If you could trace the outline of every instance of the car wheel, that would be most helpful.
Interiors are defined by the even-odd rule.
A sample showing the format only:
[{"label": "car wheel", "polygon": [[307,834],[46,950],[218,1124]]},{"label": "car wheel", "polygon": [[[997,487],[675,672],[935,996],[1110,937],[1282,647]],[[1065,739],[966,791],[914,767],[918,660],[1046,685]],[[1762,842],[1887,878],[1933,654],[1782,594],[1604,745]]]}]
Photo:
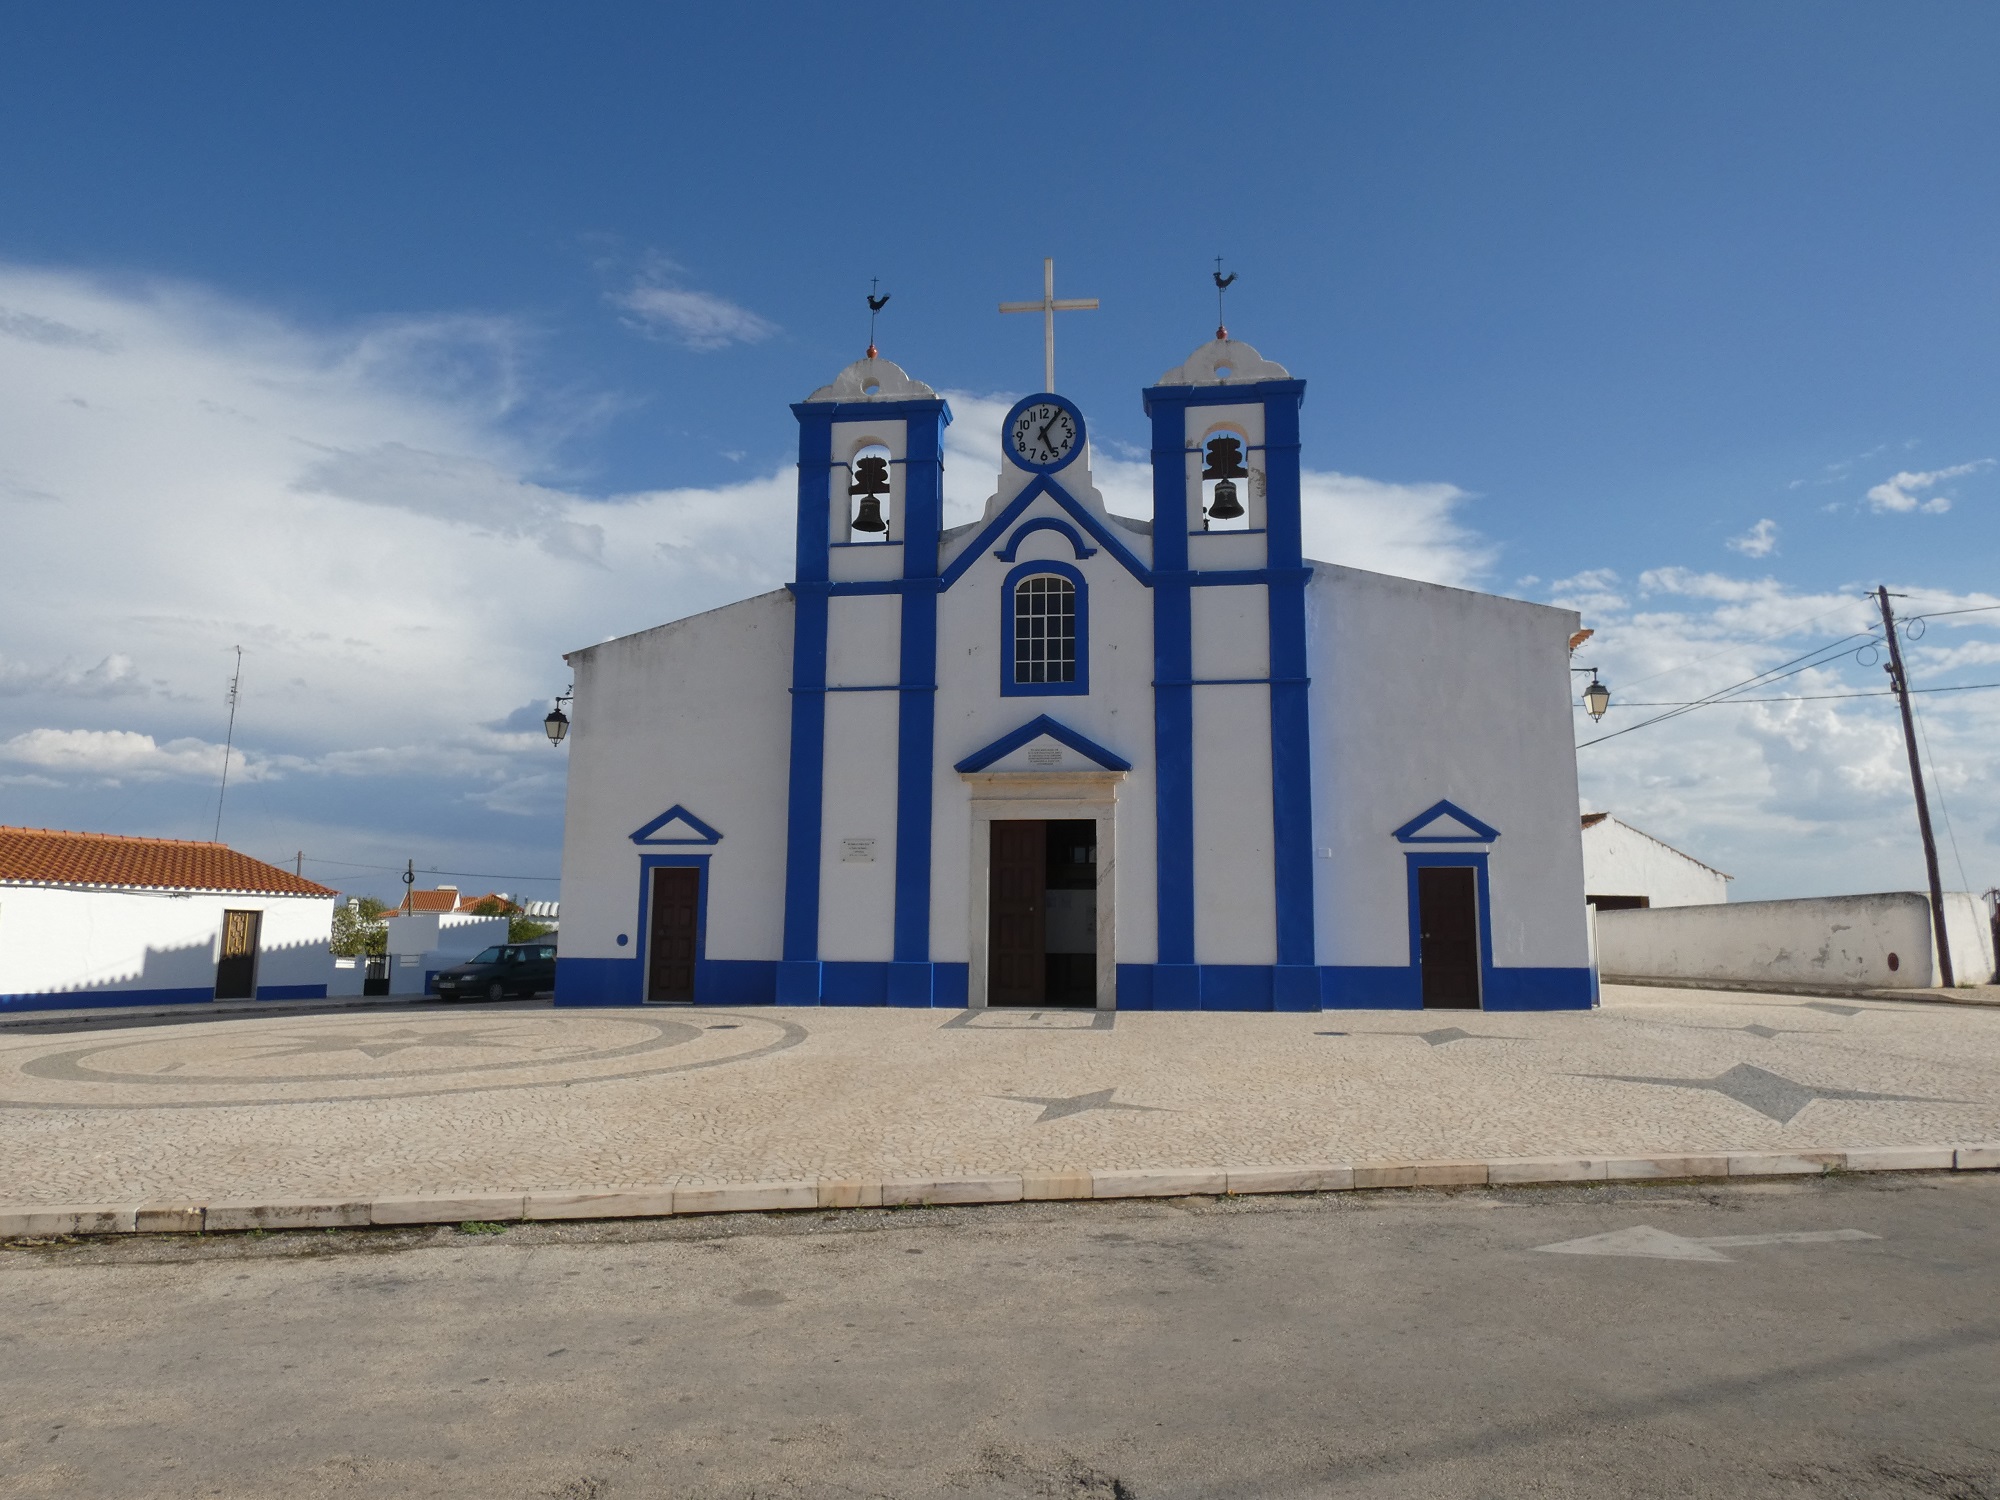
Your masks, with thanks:
[{"label": "car wheel", "polygon": [[500,981],[495,981],[489,986],[487,994],[489,1001],[496,1002],[503,1001],[506,997],[506,991],[504,986]]}]

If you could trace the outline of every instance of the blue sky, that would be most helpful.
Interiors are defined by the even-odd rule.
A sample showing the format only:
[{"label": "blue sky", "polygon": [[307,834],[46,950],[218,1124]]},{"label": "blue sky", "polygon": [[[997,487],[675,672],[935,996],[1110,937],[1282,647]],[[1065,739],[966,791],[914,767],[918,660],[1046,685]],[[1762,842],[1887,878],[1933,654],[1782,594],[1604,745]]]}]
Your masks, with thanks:
[{"label": "blue sky", "polygon": [[[42,578],[0,605],[0,820],[188,835],[211,819],[229,647],[245,645],[244,780],[223,835],[266,857],[304,847],[322,878],[360,890],[404,858],[471,876],[554,874],[561,816],[557,755],[519,732],[525,706],[563,686],[559,651],[771,586],[783,571],[756,533],[780,522],[794,401],[861,351],[869,277],[891,292],[882,349],[956,399],[962,493],[982,495],[993,403],[1039,384],[1039,325],[993,308],[1038,293],[1041,256],[1057,257],[1060,293],[1104,300],[1060,330],[1058,384],[1085,407],[1101,461],[1130,460],[1144,441],[1138,392],[1213,328],[1212,256],[1229,258],[1231,330],[1307,379],[1306,462],[1328,478],[1323,549],[1355,562],[1584,607],[1607,678],[1672,702],[1726,685],[1850,629],[1859,590],[1882,580],[1932,609],[2000,602],[2000,423],[1994,398],[2000,15],[1990,5],[1153,5],[1060,10],[923,6],[47,7],[11,20],[0,94],[0,521],[39,549]],[[1883,700],[1711,709],[1583,751],[1585,796],[1731,870],[1740,897],[1913,885],[1920,877],[1898,744]],[[1992,693],[1931,697],[1925,713],[1966,885],[2000,882]],[[1921,681],[2000,681],[2000,613],[1953,618],[1915,647]],[[1805,680],[1827,692],[1877,686],[1880,673],[1850,663]]]}]

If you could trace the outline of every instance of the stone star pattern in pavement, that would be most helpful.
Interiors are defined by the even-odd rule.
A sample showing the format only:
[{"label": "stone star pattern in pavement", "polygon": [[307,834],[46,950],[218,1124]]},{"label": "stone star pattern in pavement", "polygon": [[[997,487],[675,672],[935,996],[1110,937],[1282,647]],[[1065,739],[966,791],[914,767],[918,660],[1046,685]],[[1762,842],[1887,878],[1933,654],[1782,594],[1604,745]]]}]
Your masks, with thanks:
[{"label": "stone star pattern in pavement", "polygon": [[1799,1083],[1744,1062],[1711,1079],[1648,1077],[1596,1074],[1574,1075],[1635,1084],[1708,1091],[1721,1094],[1782,1124],[1789,1122],[1812,1101],[1823,1100],[1937,1103],[1961,1103],[1966,1101],[1821,1087]]},{"label": "stone star pattern in pavement", "polygon": [[1361,1035],[1414,1037],[1425,1040],[1430,1047],[1437,1047],[1467,1039],[1517,1041],[1521,1038],[1489,1034],[1471,1033],[1459,1027],[1454,1026],[1419,1032],[1407,1031],[1370,1031],[1354,1033],[1323,1031],[1316,1035],[1333,1036]]},{"label": "stone star pattern in pavement", "polygon": [[260,1061],[309,1055],[358,1052],[374,1060],[415,1048],[476,1048],[522,1050],[520,1043],[483,1040],[493,1032],[489,1027],[420,1032],[410,1029],[356,1037],[341,1033],[323,1033],[299,1038],[259,1054]]},{"label": "stone star pattern in pavement", "polygon": [[1046,1107],[1034,1123],[1042,1123],[1095,1110],[1146,1112],[1169,1112],[1158,1107],[1133,1105],[1112,1101],[1117,1089],[1112,1088],[1079,1095],[1053,1098],[1013,1095],[992,1096],[1014,1102],[1035,1103]]}]

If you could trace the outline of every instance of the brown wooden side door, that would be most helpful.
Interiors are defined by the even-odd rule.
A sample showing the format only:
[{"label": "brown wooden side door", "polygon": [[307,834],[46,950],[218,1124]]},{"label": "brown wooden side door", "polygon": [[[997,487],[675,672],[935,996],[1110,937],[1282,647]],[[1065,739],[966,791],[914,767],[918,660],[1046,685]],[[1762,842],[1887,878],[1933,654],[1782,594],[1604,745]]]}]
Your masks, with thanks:
[{"label": "brown wooden side door", "polygon": [[649,1001],[691,1003],[694,999],[699,920],[700,870],[694,867],[670,866],[653,869],[647,956],[648,980],[646,996]]},{"label": "brown wooden side door", "polygon": [[997,820],[991,823],[989,886],[988,1005],[1038,1006],[1044,1003],[1046,979],[1044,889],[1046,881],[1046,824],[1039,820]]},{"label": "brown wooden side door", "polygon": [[261,926],[261,911],[224,910],[214,997],[219,1000],[254,998],[257,956]]},{"label": "brown wooden side door", "polygon": [[1478,933],[1476,871],[1467,866],[1427,866],[1417,869],[1422,1003],[1427,1008],[1480,1008],[1480,954]]}]

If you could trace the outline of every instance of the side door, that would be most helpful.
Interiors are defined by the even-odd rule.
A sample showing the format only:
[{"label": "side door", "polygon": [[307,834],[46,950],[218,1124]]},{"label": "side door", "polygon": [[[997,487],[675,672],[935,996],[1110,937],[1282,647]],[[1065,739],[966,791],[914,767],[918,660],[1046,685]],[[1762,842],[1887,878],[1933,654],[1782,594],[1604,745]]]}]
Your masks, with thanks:
[{"label": "side door", "polygon": [[254,998],[257,960],[262,912],[249,910],[224,910],[214,998],[218,1000]]}]

